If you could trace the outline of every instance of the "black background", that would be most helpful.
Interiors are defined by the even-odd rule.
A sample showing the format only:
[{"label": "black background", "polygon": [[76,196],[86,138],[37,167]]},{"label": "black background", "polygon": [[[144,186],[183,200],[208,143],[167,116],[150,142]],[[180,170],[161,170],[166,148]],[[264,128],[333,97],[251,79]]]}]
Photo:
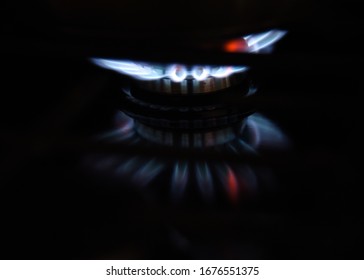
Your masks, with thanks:
[{"label": "black background", "polygon": [[[361,162],[360,151],[362,76],[361,18],[354,1],[343,3],[320,3],[314,12],[314,18],[286,26],[290,33],[278,44],[274,57],[282,58],[282,63],[253,66],[251,75],[259,86],[261,96],[273,97],[275,106],[265,106],[261,111],[278,124],[293,142],[293,150],[284,162],[270,166],[276,175],[279,183],[274,192],[265,193],[236,207],[205,205],[179,208],[167,203],[152,203],[144,200],[140,194],[124,187],[127,182],[112,183],[99,180],[80,171],[79,162],[85,151],[74,146],[74,141],[101,130],[114,113],[112,93],[120,77],[91,65],[84,54],[88,52],[87,44],[74,41],[75,47],[63,49],[56,46],[61,41],[52,30],[54,22],[41,4],[32,6],[33,15],[41,10],[42,22],[52,22],[47,28],[47,33],[31,28],[39,23],[40,17],[29,17],[26,7],[9,5],[2,18],[2,31],[6,40],[2,47],[1,102],[1,140],[0,178],[1,204],[1,244],[0,257],[4,259],[167,259],[172,258],[211,259],[362,259],[364,246],[363,237]],[[144,46],[141,56],[148,56],[148,47]],[[173,56],[165,49],[157,55]],[[190,59],[200,59],[191,52]]]}]

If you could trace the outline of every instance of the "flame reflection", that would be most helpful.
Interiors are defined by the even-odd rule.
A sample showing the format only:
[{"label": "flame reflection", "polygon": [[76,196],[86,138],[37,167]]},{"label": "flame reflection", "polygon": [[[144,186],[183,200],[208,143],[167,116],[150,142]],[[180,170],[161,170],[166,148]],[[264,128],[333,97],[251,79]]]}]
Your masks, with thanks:
[{"label": "flame reflection", "polygon": [[237,202],[238,198],[238,184],[237,179],[235,174],[230,167],[227,167],[226,185],[228,189],[228,193],[231,200],[232,201],[235,203]]},{"label": "flame reflection", "polygon": [[186,188],[188,182],[189,174],[189,170],[188,172],[189,167],[187,161],[181,161],[183,162],[179,162],[175,163],[173,170],[172,178],[171,183],[172,193],[172,197],[174,200],[178,200],[182,198]]},{"label": "flame reflection", "polygon": [[[220,193],[233,204],[238,203],[244,197],[256,194],[258,190],[257,186],[261,176],[265,176],[260,171],[244,163],[214,162],[206,160],[183,160],[179,159],[169,160],[139,156],[114,155],[114,156],[100,154],[96,155],[90,155],[85,158],[85,164],[98,174],[123,183],[128,182],[127,185],[145,188],[160,189],[162,180],[163,186],[170,199],[175,202],[182,201],[186,198],[188,192],[195,190],[205,202],[213,202],[218,198]],[[258,156],[262,148],[282,149],[289,146],[289,141],[279,128],[272,122],[260,114],[252,114],[246,121],[234,139],[229,139],[227,143],[221,143],[209,148],[222,153],[249,154]],[[99,136],[96,140],[101,141],[122,143],[126,145],[141,145],[152,148],[158,144],[141,137],[135,128],[134,120],[120,111],[117,115],[117,129]],[[194,149],[205,149],[194,147]]]}]

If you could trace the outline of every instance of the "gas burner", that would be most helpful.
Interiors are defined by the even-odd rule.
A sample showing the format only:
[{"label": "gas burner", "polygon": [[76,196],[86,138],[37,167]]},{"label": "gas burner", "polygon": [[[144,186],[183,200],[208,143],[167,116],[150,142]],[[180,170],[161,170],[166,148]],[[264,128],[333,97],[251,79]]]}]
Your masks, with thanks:
[{"label": "gas burner", "polygon": [[[196,65],[187,65],[179,64],[165,65],[140,62],[114,60],[98,58],[91,59],[95,64],[107,69],[110,69],[138,80],[138,85],[142,88],[154,92],[168,94],[179,94],[183,95],[192,94],[199,94],[220,91],[235,85],[242,81],[245,77],[244,73],[248,70],[248,66],[218,66]],[[266,32],[247,36],[225,42],[221,49],[226,52],[241,52],[258,53],[269,52],[272,50],[273,44],[284,36],[286,32],[279,30],[273,30]]]},{"label": "gas burner", "polygon": [[[92,59],[98,65],[135,78],[118,93],[120,111],[117,122],[119,129],[101,137],[100,141],[121,142],[119,144],[153,149],[153,147],[178,149],[182,152],[197,151],[239,155],[259,156],[260,149],[277,149],[286,147],[288,142],[284,135],[275,125],[265,118],[255,113],[255,109],[245,99],[257,91],[248,77],[246,66],[214,66],[173,64],[169,65],[162,65],[102,59]],[[170,193],[174,201],[192,197],[192,201],[205,200],[209,202],[225,200],[236,203],[245,196],[256,193],[258,182],[263,185],[269,171],[263,171],[243,163],[213,162],[203,158],[197,159],[184,159],[178,158],[162,159],[140,155],[131,156],[125,155],[90,155],[86,160],[87,165],[99,174],[120,183],[125,183],[138,189],[143,188],[143,195],[147,195],[146,187],[151,190],[151,197],[166,198],[166,193]],[[263,33],[251,35],[227,42],[222,46],[225,52],[269,52],[273,44],[286,33],[277,29]]]}]

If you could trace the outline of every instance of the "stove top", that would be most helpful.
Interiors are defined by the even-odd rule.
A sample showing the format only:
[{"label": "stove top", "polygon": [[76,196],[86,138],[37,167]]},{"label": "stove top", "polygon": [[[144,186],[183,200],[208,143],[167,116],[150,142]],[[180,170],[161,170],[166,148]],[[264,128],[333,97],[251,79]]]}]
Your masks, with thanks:
[{"label": "stove top", "polygon": [[[360,99],[362,54],[355,42],[362,33],[358,19],[349,7],[342,10],[342,22],[332,21],[329,29],[325,20],[320,21],[316,30],[298,25],[286,26],[287,33],[269,55],[196,49],[152,46],[158,52],[149,52],[148,48],[133,49],[125,41],[119,58],[114,51],[80,48],[76,41],[68,41],[66,49],[48,37],[41,44],[33,33],[29,33],[29,44],[22,52],[20,47],[9,48],[9,43],[2,48],[4,72],[2,79],[3,89],[1,107],[1,140],[2,147],[0,187],[2,192],[2,235],[5,245],[0,255],[5,259],[362,259],[363,243],[360,171],[357,162],[360,146]],[[131,80],[129,76],[100,68],[88,59],[100,55],[109,59],[142,61],[149,65],[172,65],[172,73],[189,80],[186,87],[175,87],[176,81],[163,82]],[[208,65],[239,69],[229,79],[233,84],[216,86],[216,77],[211,76],[208,86],[192,86],[194,80],[205,78],[206,71],[220,71]],[[12,42],[25,42],[19,33]],[[241,71],[240,65],[249,67],[249,71]],[[331,13],[339,13],[332,7]]]}]

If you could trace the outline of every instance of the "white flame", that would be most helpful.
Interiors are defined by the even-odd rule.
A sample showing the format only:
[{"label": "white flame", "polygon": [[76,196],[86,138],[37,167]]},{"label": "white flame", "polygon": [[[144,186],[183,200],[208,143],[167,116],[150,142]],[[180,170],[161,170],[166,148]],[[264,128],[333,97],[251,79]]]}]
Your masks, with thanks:
[{"label": "white flame", "polygon": [[104,68],[116,71],[120,73],[130,75],[136,78],[146,80],[151,80],[163,78],[168,75],[161,69],[157,67],[153,67],[152,65],[141,64],[128,61],[113,60],[105,59],[91,59],[95,64]]},{"label": "white flame", "polygon": [[271,46],[278,41],[283,37],[284,37],[287,32],[286,31],[276,30],[272,30],[270,31],[258,34],[254,34],[244,37],[247,43],[248,47],[248,52],[256,52],[254,53],[262,52],[271,51]]},{"label": "white flame", "polygon": [[[143,80],[153,80],[157,79],[168,78],[175,82],[181,82],[186,79],[193,78],[199,81],[205,80],[209,77],[221,78],[226,77],[232,74],[246,71],[249,67],[241,66],[223,66],[219,67],[199,66],[194,66],[190,69],[182,65],[173,64],[166,67],[159,65],[140,63],[129,61],[107,59],[95,58],[91,60],[97,65],[107,69],[113,70],[122,74],[129,75],[136,79]],[[277,30],[270,30],[270,31],[258,34],[254,34],[244,37],[248,46],[247,52],[255,53],[271,51],[273,44],[282,38],[286,33],[285,31]]]},{"label": "white flame", "polygon": [[181,82],[186,79],[186,78],[189,74],[185,66],[179,65],[172,65],[168,67],[166,73],[168,78],[169,77],[172,81],[177,82]]},{"label": "white flame", "polygon": [[219,67],[199,66],[195,66],[189,71],[186,66],[174,64],[166,67],[164,69],[158,66],[141,64],[128,61],[121,61],[102,59],[93,59],[94,63],[104,68],[116,71],[120,73],[129,75],[137,79],[144,80],[150,80],[168,78],[175,82],[180,82],[190,77],[200,81],[204,80],[209,77],[222,78],[238,72],[242,72],[248,69],[247,67],[223,66]]},{"label": "white flame", "polygon": [[234,73],[246,71],[249,68],[245,67],[237,67],[229,66],[226,66],[222,67],[216,67],[211,70],[210,75],[211,76],[217,78],[221,78],[226,77]]},{"label": "white flame", "polygon": [[192,75],[196,80],[200,81],[204,80],[210,75],[211,75],[210,67],[195,66],[192,70]]}]

